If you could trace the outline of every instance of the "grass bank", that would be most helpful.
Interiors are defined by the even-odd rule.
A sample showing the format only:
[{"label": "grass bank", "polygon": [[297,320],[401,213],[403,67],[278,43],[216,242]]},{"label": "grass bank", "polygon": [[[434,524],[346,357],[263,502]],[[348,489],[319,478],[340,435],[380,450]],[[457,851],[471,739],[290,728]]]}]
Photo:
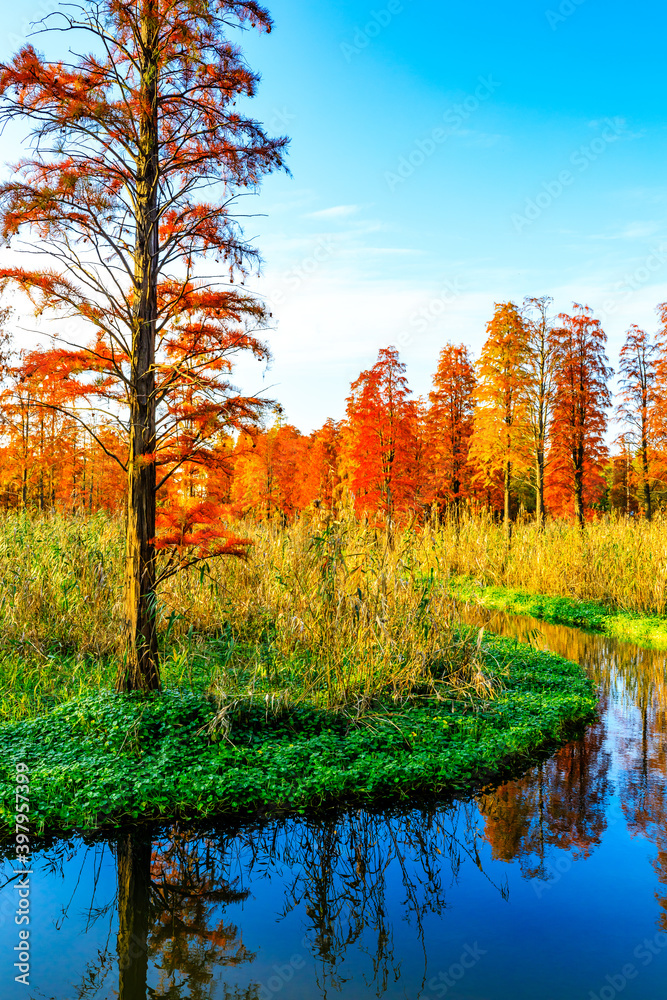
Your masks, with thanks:
[{"label": "grass bank", "polygon": [[477,650],[496,693],[489,699],[451,694],[446,700],[429,695],[401,704],[387,696],[361,714],[345,709],[330,711],[308,704],[284,706],[268,699],[236,701],[186,690],[169,690],[160,697],[116,696],[104,691],[61,704],[44,716],[5,724],[0,729],[0,822],[5,829],[13,824],[16,763],[26,763],[30,779],[30,815],[34,830],[88,828],[146,819],[203,818],[217,814],[277,810],[307,810],[356,801],[366,803],[406,800],[415,795],[442,795],[470,790],[527,765],[541,747],[552,745],[596,714],[593,688],[577,665],[511,640],[487,637]]},{"label": "grass bank", "polygon": [[488,609],[513,614],[527,615],[552,624],[559,624],[605,634],[618,639],[657,649],[667,649],[667,621],[663,616],[644,614],[606,607],[596,602],[575,600],[569,597],[530,593],[523,590],[494,586],[485,586],[478,581],[467,577],[451,577],[448,583],[452,595],[461,600],[474,603]]},{"label": "grass bank", "polygon": [[[329,710],[367,703],[388,692],[397,699],[425,686],[435,693],[442,685],[484,693],[488,687],[472,646],[460,644],[452,630],[453,601],[425,570],[426,540],[413,531],[401,531],[392,546],[372,528],[347,515],[337,522],[325,517],[305,518],[286,528],[278,524],[233,526],[254,541],[249,560],[218,560],[172,578],[160,592],[157,613],[164,685],[197,692],[221,689],[234,698],[280,698]],[[0,722],[35,717],[73,699],[112,685],[118,664],[123,556],[121,526],[103,514],[81,517],[10,515],[0,518]]]}]

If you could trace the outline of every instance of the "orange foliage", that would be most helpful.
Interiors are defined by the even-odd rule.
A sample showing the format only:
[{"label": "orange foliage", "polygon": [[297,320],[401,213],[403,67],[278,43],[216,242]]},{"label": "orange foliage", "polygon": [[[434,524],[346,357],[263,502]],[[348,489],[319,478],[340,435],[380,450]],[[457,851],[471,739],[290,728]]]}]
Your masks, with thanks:
[{"label": "orange foliage", "polygon": [[529,362],[531,353],[529,328],[517,307],[511,302],[496,304],[493,318],[487,323],[487,337],[477,367],[477,385],[475,391],[476,410],[472,446],[472,454],[477,465],[475,480],[479,487],[489,490],[498,487],[498,477],[502,475],[504,516],[505,522],[509,522],[513,476],[517,469],[526,468],[529,458],[530,427],[528,406],[531,381]]},{"label": "orange foliage", "polygon": [[347,419],[344,432],[346,459],[349,469],[349,484],[359,511],[381,513],[391,521],[397,512],[405,511],[415,506],[415,465],[417,454],[417,413],[415,405],[408,400],[410,393],[404,373],[405,369],[395,348],[380,349],[376,364],[369,370],[361,373],[351,386],[351,393],[347,400]]},{"label": "orange foliage", "polygon": [[470,492],[471,467],[469,461],[469,451],[473,428],[475,377],[473,365],[467,348],[463,345],[447,344],[441,352],[432,390],[429,394],[430,406],[426,416],[427,468],[431,497],[441,510],[449,504],[458,505]]},{"label": "orange foliage", "polygon": [[32,139],[29,156],[16,165],[0,188],[0,229],[6,242],[24,233],[50,255],[50,266],[0,267],[0,286],[16,289],[32,302],[36,315],[49,313],[62,322],[49,350],[31,351],[21,362],[20,384],[4,387],[5,443],[19,443],[18,461],[6,477],[5,496],[24,506],[83,503],[83,428],[105,457],[92,460],[99,485],[99,464],[115,463],[114,488],[126,477],[130,487],[116,488],[114,506],[129,495],[127,541],[138,553],[137,587],[126,591],[142,608],[127,612],[127,620],[148,622],[154,564],[153,535],[176,550],[198,550],[202,559],[211,557],[216,519],[202,504],[211,473],[225,474],[223,439],[251,429],[268,405],[263,399],[241,396],[229,380],[233,362],[239,351],[267,359],[267,349],[253,332],[267,320],[266,308],[250,295],[212,280],[192,280],[197,260],[207,255],[223,263],[231,279],[246,275],[259,257],[256,248],[245,241],[232,205],[237,190],[257,187],[262,177],[284,163],[285,138],[271,139],[257,121],[244,115],[240,105],[255,94],[258,81],[228,33],[251,26],[262,32],[271,30],[271,15],[253,0],[198,2],[190,0],[133,4],[102,0],[91,11],[73,5],[66,14],[69,29],[88,39],[64,61],[48,61],[28,43],[0,68],[0,122],[27,121]]},{"label": "orange foliage", "polygon": [[552,414],[550,462],[546,490],[549,506],[554,512],[575,517],[582,526],[591,506],[601,501],[605,488],[603,468],[607,455],[605,436],[607,425],[607,409],[612,401],[607,382],[613,372],[608,366],[605,352],[606,336],[599,321],[594,319],[588,307],[574,304],[574,315],[560,314],[558,320],[561,325],[554,328],[550,334],[556,360],[554,401]]},{"label": "orange foliage", "polygon": [[340,456],[342,437],[341,425],[329,418],[320,430],[311,435],[311,446],[309,452],[310,469],[310,488],[314,495],[314,502],[331,511],[335,509],[337,501],[340,497],[342,478]]},{"label": "orange foliage", "polygon": [[[142,459],[155,463],[162,476],[155,547],[168,551],[167,567],[185,565],[195,549],[202,559],[225,553],[244,554],[247,542],[228,528],[233,517],[291,521],[307,508],[320,507],[335,514],[347,489],[353,496],[357,512],[393,521],[408,513],[423,517],[433,504],[441,511],[462,503],[502,510],[505,492],[516,511],[519,499],[534,496],[536,349],[530,326],[511,302],[497,306],[476,372],[466,346],[444,345],[427,402],[411,400],[403,363],[394,347],[381,350],[376,364],[352,382],[345,422],[329,421],[307,436],[288,423],[258,429],[261,401],[227,394],[227,376],[234,344],[263,352],[224,310],[243,307],[233,298],[226,303],[215,299],[217,352],[212,348],[209,317],[195,331],[186,329],[192,318],[170,332],[156,370],[165,394],[160,412],[163,431],[157,452]],[[610,400],[604,331],[586,307],[576,307],[572,316],[561,314],[548,334],[549,366],[553,365],[553,387],[547,386],[551,413],[546,488],[547,507],[554,516],[587,518],[599,508],[649,514],[645,486],[659,490],[662,454],[662,379],[667,377],[667,335],[656,344],[636,326],[629,330],[621,353],[619,414],[629,430],[618,439],[623,452],[608,460],[605,437]],[[124,504],[126,439],[116,417],[118,385],[108,375],[110,364],[103,337],[97,342],[95,370],[89,356],[71,348],[13,354],[0,327],[0,420],[0,503],[6,507],[120,510]],[[78,419],[83,412],[100,448],[93,447]],[[642,462],[642,442],[647,443],[648,474]]]},{"label": "orange foliage", "polygon": [[301,435],[291,424],[275,427],[253,438],[246,436],[240,439],[234,463],[234,474],[231,495],[234,508],[241,517],[249,513],[259,519],[270,519],[277,515],[285,522],[314,499],[308,460],[310,439]]}]

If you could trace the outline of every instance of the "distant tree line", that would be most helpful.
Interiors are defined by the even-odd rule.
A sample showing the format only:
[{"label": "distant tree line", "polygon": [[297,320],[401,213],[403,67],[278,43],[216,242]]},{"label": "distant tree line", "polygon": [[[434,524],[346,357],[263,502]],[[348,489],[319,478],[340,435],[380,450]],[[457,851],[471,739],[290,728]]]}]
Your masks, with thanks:
[{"label": "distant tree line", "polygon": [[[182,392],[171,449],[174,469],[160,494],[161,523],[172,539],[191,528],[182,512],[197,510],[204,521],[225,516],[288,521],[310,506],[335,510],[346,496],[359,515],[387,521],[457,513],[462,507],[490,509],[509,526],[518,515],[577,519],[579,523],[609,509],[650,519],[667,499],[667,303],[659,306],[660,328],[653,336],[633,325],[628,331],[619,359],[619,392],[614,405],[608,383],[613,373],[605,353],[606,335],[589,308],[575,304],[570,314],[551,315],[549,297],[496,304],[480,357],[474,362],[467,346],[448,343],[442,348],[428,398],[413,398],[397,349],[381,349],[375,364],[351,383],[345,418],[306,435],[279,419],[268,428],[260,408],[249,406],[223,420]],[[76,418],[79,384],[67,365],[54,365],[52,356],[41,350],[15,352],[5,334],[2,353],[0,501],[5,509],[120,510],[126,503],[126,480],[117,459],[128,445],[115,415],[101,411],[94,416],[95,443]],[[609,420],[614,417],[620,431],[611,449],[607,445]],[[201,447],[191,447],[196,435]]]}]

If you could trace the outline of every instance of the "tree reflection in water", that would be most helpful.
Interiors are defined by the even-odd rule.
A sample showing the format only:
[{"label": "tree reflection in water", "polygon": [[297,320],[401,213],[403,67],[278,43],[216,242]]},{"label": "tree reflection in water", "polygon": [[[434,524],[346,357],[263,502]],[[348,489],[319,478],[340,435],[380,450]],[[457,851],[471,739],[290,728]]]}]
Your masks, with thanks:
[{"label": "tree reflection in water", "polygon": [[485,835],[491,845],[494,859],[509,861],[519,859],[523,874],[530,878],[551,879],[554,873],[547,860],[553,848],[570,852],[573,858],[588,857],[595,846],[599,845],[607,826],[607,811],[612,787],[608,777],[610,754],[604,748],[606,734],[604,724],[600,722],[588,728],[582,740],[570,742],[545,762],[533,768],[521,779],[506,783],[492,793],[479,798],[479,808],[485,818]]},{"label": "tree reflection in water", "polygon": [[[316,981],[321,995],[340,990],[349,979],[340,969],[352,948],[368,958],[366,986],[379,996],[401,976],[401,958],[396,949],[395,921],[410,925],[412,938],[401,935],[402,953],[423,955],[422,989],[427,975],[427,953],[423,923],[425,915],[443,913],[447,891],[456,881],[463,859],[468,857],[483,871],[480,853],[483,843],[472,802],[392,815],[356,811],[319,820],[288,819],[241,830],[200,832],[177,825],[155,832],[124,830],[106,844],[116,857],[117,898],[100,905],[95,892],[88,901],[85,928],[102,919],[108,920],[107,944],[80,977],[71,995],[79,1000],[107,997],[117,968],[119,1000],[214,1000],[263,1000],[259,981],[243,987],[219,983],[219,969],[253,963],[258,955],[245,946],[240,928],[224,914],[228,907],[250,898],[249,884],[265,879],[277,883],[275,911],[279,921],[296,912],[304,926],[298,943],[316,959]],[[93,852],[97,866],[103,853],[98,843],[75,852],[75,842],[62,842],[47,853],[52,870],[63,869],[76,853],[82,873]],[[112,930],[114,911],[118,911],[115,949]],[[500,895],[507,897],[506,885],[495,885]],[[67,917],[72,900],[63,909]],[[402,896],[397,906],[397,886]]]},{"label": "tree reflection in water", "polygon": [[462,608],[463,621],[487,625],[494,631],[526,640],[585,666],[600,693],[600,723],[588,729],[584,738],[561,749],[553,758],[518,782],[508,783],[479,805],[487,818],[487,834],[497,858],[520,857],[526,875],[550,877],[544,863],[548,846],[571,848],[577,856],[586,856],[605,832],[607,801],[613,790],[607,778],[612,752],[620,769],[618,789],[622,813],[631,833],[642,836],[655,845],[656,855],[652,862],[660,885],[655,897],[660,907],[659,927],[667,932],[667,654],[663,651],[644,648],[609,637],[536,621],[531,618]]},{"label": "tree reflection in water", "polygon": [[146,832],[122,832],[116,841],[117,875],[119,1000],[145,1000],[149,959],[153,964],[158,982],[149,995],[177,1000],[185,996],[196,1000],[208,1000],[212,995],[215,968],[253,962],[256,955],[245,947],[239,928],[224,919],[224,907],[247,899],[250,892],[236,889],[236,881],[229,873],[230,851],[227,843],[192,833],[175,826],[153,838]]},{"label": "tree reflection in water", "polygon": [[623,812],[630,831],[655,843],[657,852],[653,864],[660,885],[655,895],[661,909],[660,924],[661,931],[667,931],[667,658],[664,653],[639,649],[631,668],[626,665],[626,689],[633,697],[636,710],[628,728],[619,737],[619,753],[624,765],[621,781],[621,793]]},{"label": "tree reflection in water", "polygon": [[[403,895],[399,910],[412,927],[423,959],[422,989],[427,976],[427,957],[423,920],[426,914],[440,915],[446,906],[446,889],[455,882],[464,856],[471,857],[481,869],[478,845],[480,834],[475,825],[476,809],[467,802],[447,810],[417,811],[393,815],[377,815],[359,810],[343,818],[311,823],[299,820],[268,831],[254,843],[257,854],[285,867],[293,874],[286,881],[283,916],[300,907],[309,919],[306,937],[317,960],[317,984],[323,997],[331,987],[338,992],[348,979],[340,971],[350,947],[356,944],[370,960],[371,982],[378,996],[384,994],[390,981],[399,981],[402,960],[395,953],[394,923],[388,900],[388,876],[399,876]],[[505,897],[506,885],[499,885],[498,892]]]}]

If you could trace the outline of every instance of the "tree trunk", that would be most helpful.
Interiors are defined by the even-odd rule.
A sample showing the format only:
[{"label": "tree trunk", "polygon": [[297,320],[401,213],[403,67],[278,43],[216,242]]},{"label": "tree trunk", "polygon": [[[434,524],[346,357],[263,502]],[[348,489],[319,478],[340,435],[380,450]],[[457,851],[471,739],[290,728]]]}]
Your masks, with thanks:
[{"label": "tree trunk", "polygon": [[118,673],[116,686],[119,691],[155,690],[160,688],[156,624],[155,555],[156,471],[154,458],[156,449],[155,348],[157,305],[156,273],[157,269],[158,119],[157,108],[158,52],[156,0],[145,0],[142,17],[142,108],[137,166],[134,324],[132,345],[130,403],[130,444],[128,460],[128,500],[126,530],[125,602],[126,637],[126,655]]},{"label": "tree trunk", "polygon": [[151,844],[149,836],[131,832],[124,832],[119,835],[117,846],[118,926],[117,944],[119,979],[118,1000],[145,1000],[147,986]]},{"label": "tree trunk", "polygon": [[454,477],[451,484],[451,489],[454,499],[453,503],[456,534],[458,542],[459,530],[460,528],[461,482],[459,478],[459,472],[458,463],[455,463]]},{"label": "tree trunk", "polygon": [[580,528],[583,529],[585,524],[584,509],[583,484],[583,467],[581,463],[577,463],[575,467],[574,476],[574,496],[575,516]]},{"label": "tree trunk", "polygon": [[512,530],[511,519],[511,462],[508,458],[505,463],[504,478],[504,525],[507,538],[510,539]]},{"label": "tree trunk", "polygon": [[544,452],[543,448],[538,448],[536,455],[536,522],[540,527],[544,526],[545,517],[544,502]]},{"label": "tree trunk", "polygon": [[644,510],[646,519],[651,522],[652,516],[652,502],[649,478],[648,447],[648,442],[644,433],[642,440],[642,452],[641,456],[642,460],[643,491],[644,497]]},{"label": "tree trunk", "polygon": [[40,473],[39,496],[39,508],[40,512],[44,512],[44,439],[44,419],[42,415],[40,422]]},{"label": "tree trunk", "polygon": [[22,420],[22,455],[23,459],[22,478],[22,504],[24,512],[27,508],[28,496],[28,465],[29,443],[29,403],[26,408],[26,413],[25,420]]},{"label": "tree trunk", "polygon": [[393,529],[394,525],[394,502],[391,482],[391,478],[388,479],[386,496],[387,497],[386,510],[387,543],[390,550],[393,550],[394,544],[394,533]]}]

